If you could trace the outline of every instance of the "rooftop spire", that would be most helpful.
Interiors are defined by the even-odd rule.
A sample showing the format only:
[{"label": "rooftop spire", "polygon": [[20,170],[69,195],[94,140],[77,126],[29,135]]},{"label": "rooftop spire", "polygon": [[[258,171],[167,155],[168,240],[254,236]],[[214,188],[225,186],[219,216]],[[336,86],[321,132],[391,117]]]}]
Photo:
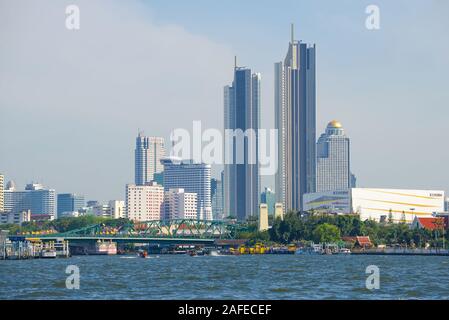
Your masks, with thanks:
[{"label": "rooftop spire", "polygon": [[236,70],[237,66],[237,57],[235,54],[234,61],[234,67]]},{"label": "rooftop spire", "polygon": [[294,25],[295,24],[291,23],[291,41],[292,45],[294,41]]}]

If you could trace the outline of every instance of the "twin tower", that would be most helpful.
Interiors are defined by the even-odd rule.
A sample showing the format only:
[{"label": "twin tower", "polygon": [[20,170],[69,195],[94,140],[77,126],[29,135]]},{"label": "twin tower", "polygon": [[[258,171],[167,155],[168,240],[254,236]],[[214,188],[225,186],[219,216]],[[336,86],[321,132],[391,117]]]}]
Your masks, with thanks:
[{"label": "twin tower", "polygon": [[[276,192],[277,202],[281,202],[286,210],[301,210],[303,194],[316,191],[316,155],[315,151],[316,135],[316,86],[315,63],[316,50],[315,45],[310,45],[294,40],[292,24],[292,33],[286,56],[283,62],[275,63],[275,84],[274,88],[275,98],[275,127],[278,131],[278,167],[276,177]],[[240,67],[236,64],[234,70],[234,79],[231,85],[224,87],[224,128],[245,131],[252,128],[256,132],[255,145],[258,150],[259,140],[257,132],[260,126],[260,84],[261,76],[257,73],[251,73],[251,69],[244,67]],[[248,161],[248,156],[251,152],[251,143],[245,141],[244,146],[245,162],[239,163],[225,164],[224,173],[224,211],[240,220],[244,220],[250,216],[257,215],[259,210],[260,180],[258,162]],[[235,158],[236,150],[232,150]]]}]

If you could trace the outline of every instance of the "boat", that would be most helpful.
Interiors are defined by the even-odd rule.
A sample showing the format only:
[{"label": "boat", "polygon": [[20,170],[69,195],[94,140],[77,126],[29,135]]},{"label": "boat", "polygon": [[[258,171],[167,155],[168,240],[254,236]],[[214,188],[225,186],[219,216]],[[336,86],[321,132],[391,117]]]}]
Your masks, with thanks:
[{"label": "boat", "polygon": [[340,248],[339,252],[337,253],[342,254],[351,254],[351,253],[350,249],[346,248]]},{"label": "boat", "polygon": [[41,258],[56,258],[57,256],[57,254],[55,250],[43,250],[40,255]]},{"label": "boat", "polygon": [[142,258],[147,258],[148,254],[147,251],[139,251],[138,256]]}]

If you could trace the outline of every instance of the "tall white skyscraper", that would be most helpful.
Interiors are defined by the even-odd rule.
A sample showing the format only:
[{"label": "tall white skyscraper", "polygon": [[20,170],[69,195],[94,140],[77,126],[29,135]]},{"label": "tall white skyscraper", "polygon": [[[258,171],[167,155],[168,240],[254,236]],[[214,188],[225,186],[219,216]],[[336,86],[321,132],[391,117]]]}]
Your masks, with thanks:
[{"label": "tall white skyscraper", "polygon": [[135,158],[135,185],[144,185],[155,179],[153,174],[163,172],[163,166],[160,161],[161,159],[165,157],[165,143],[162,137],[145,137],[141,131],[136,139]]},{"label": "tall white skyscraper", "polygon": [[[260,87],[261,77],[260,73],[251,74],[251,69],[244,67],[234,67],[234,78],[232,84],[224,87],[224,130],[232,130],[235,134],[232,138],[232,142],[225,139],[225,146],[224,151],[226,162],[224,168],[224,215],[237,217],[240,220],[244,220],[251,216],[257,216],[259,208],[260,181],[259,172],[259,141],[258,130],[260,126]],[[244,134],[240,137],[238,135],[239,131]]]},{"label": "tall white skyscraper", "polygon": [[350,158],[350,139],[345,135],[344,130],[340,122],[333,120],[327,124],[326,131],[320,137],[317,143],[317,173],[316,190],[317,192],[346,190],[351,187]]},{"label": "tall white skyscraper", "polygon": [[316,99],[315,76],[315,45],[310,45],[294,40],[293,29],[292,25],[291,39],[286,56],[283,62],[275,63],[275,126],[278,131],[278,169],[276,177],[276,188],[277,202],[281,202],[287,210],[301,210],[303,194],[315,191],[316,185],[316,157],[315,153],[316,135]]}]

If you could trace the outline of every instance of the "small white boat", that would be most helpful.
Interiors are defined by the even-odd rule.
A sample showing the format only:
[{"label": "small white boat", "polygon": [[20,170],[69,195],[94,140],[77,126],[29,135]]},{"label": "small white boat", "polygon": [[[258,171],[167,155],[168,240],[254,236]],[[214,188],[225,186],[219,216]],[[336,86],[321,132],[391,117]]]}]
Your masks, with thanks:
[{"label": "small white boat", "polygon": [[46,251],[42,251],[40,257],[43,258],[56,258],[57,256],[57,255],[56,251],[48,251],[44,250]]},{"label": "small white boat", "polygon": [[342,248],[339,250],[339,254],[351,254],[351,253],[350,249],[346,248]]}]

